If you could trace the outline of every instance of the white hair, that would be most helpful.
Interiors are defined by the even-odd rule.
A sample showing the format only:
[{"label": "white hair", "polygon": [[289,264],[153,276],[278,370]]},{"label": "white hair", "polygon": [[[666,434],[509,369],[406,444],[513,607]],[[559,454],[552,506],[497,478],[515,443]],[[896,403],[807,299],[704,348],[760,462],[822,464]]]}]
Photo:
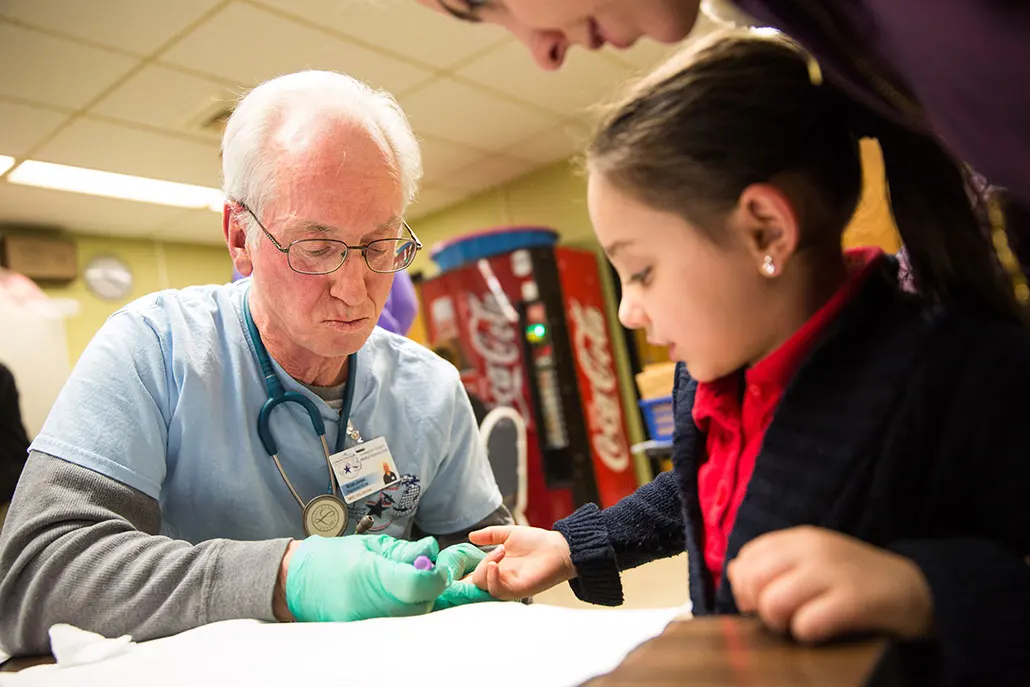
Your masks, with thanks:
[{"label": "white hair", "polygon": [[[224,194],[227,200],[243,202],[258,216],[273,190],[274,162],[267,143],[293,112],[310,117],[346,118],[363,126],[377,139],[384,140],[395,165],[403,193],[403,211],[415,199],[422,174],[420,146],[407,118],[392,95],[382,90],[376,90],[351,76],[331,71],[308,70],[275,78],[259,85],[241,99],[226,125],[221,146]],[[255,228],[247,217],[247,233],[252,239]]]}]

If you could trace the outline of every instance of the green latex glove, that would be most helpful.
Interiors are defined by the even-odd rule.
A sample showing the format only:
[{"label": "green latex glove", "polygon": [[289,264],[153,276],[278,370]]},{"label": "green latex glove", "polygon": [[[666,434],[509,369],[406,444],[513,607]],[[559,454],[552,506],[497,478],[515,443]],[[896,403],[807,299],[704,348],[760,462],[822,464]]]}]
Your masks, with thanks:
[{"label": "green latex glove", "polygon": [[387,535],[352,535],[338,538],[309,537],[301,542],[290,559],[286,582],[286,602],[291,613],[298,621],[348,621],[387,616],[410,616],[428,613],[453,579],[455,562],[439,565],[432,570],[420,571],[412,565],[416,556],[425,555],[435,560],[439,554],[439,546],[431,536],[415,542],[399,541]]},{"label": "green latex glove", "polygon": [[480,589],[473,584],[459,581],[474,570],[487,554],[470,543],[463,543],[446,548],[440,553],[436,562],[437,568],[446,568],[449,572],[449,583],[445,591],[435,600],[432,610],[436,611],[467,604],[498,600],[487,592]]},{"label": "green latex glove", "polygon": [[420,555],[424,555],[435,561],[440,552],[438,544],[433,537],[425,537],[416,541],[401,540],[388,535],[369,536],[371,548],[392,561],[400,563],[413,564],[415,559]]}]

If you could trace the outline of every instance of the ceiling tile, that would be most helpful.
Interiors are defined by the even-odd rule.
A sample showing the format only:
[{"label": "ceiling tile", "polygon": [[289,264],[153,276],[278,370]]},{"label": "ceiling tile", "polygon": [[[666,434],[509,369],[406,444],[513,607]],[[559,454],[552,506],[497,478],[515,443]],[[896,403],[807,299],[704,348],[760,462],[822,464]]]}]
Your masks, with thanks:
[{"label": "ceiling tile", "polygon": [[109,95],[90,111],[94,113],[151,126],[199,135],[205,135],[217,141],[221,133],[202,130],[200,126],[204,114],[209,114],[221,106],[228,106],[235,103],[243,87],[236,91],[218,83],[163,67],[151,65],[141,70]]},{"label": "ceiling tile", "polygon": [[598,54],[580,50],[573,50],[560,70],[544,71],[537,66],[526,49],[519,43],[511,42],[478,58],[458,71],[458,75],[552,110],[566,117],[578,114],[619,89],[635,71],[631,67]]},{"label": "ceiling tile", "polygon": [[516,144],[505,151],[506,153],[523,159],[541,164],[546,164],[578,155],[584,151],[589,140],[591,128],[585,121],[571,120],[560,126],[538,134]]},{"label": "ceiling tile", "polygon": [[223,235],[220,214],[207,210],[189,210],[182,213],[157,227],[151,234],[151,238],[162,241],[180,243],[199,243],[217,245],[224,244],[225,240]]},{"label": "ceiling tile", "polygon": [[255,0],[257,4],[272,7],[319,24],[362,41],[408,57],[437,68],[447,68],[500,41],[510,40],[506,32],[499,27],[490,25],[469,25],[425,8],[410,0]]},{"label": "ceiling tile", "polygon": [[424,175],[423,179],[425,184],[432,184],[441,179],[451,172],[468,165],[483,155],[482,151],[475,150],[467,146],[431,137],[424,137],[420,142],[422,151]]},{"label": "ceiling tile", "polygon": [[201,17],[222,0],[176,0],[172,3],[165,0],[91,0],[87,2],[64,0],[5,0],[0,5],[0,14],[11,17],[30,25],[60,32],[141,55],[149,54]]},{"label": "ceiling tile", "polygon": [[[432,76],[429,71],[364,48],[288,20],[253,6],[234,3],[219,12],[162,56],[161,61],[179,65],[234,81],[255,85],[276,76],[306,69],[326,69],[348,73],[376,87],[398,93]],[[232,37],[231,46],[227,45],[227,37]]]},{"label": "ceiling tile", "polygon": [[517,158],[495,154],[486,156],[463,168],[446,176],[443,182],[447,187],[474,192],[490,188],[502,184],[530,171],[535,168],[536,164]]},{"label": "ceiling tile", "polygon": [[[406,214],[413,221],[420,217],[424,217],[432,213],[458,203],[469,196],[471,192],[428,185],[421,189],[416,202]],[[417,221],[413,230],[418,233]]]},{"label": "ceiling tile", "polygon": [[217,144],[207,144],[84,118],[77,121],[61,132],[35,155],[36,159],[57,163],[212,187],[221,187],[219,151]]},{"label": "ceiling tile", "polygon": [[0,23],[0,45],[6,58],[0,73],[0,94],[57,106],[81,108],[138,63],[134,59],[45,35],[37,31]]},{"label": "ceiling tile", "polygon": [[0,151],[0,155],[20,157],[45,136],[53,131],[68,116],[51,110],[0,101]]},{"label": "ceiling tile", "polygon": [[71,231],[109,235],[122,235],[143,236],[149,234],[155,226],[170,220],[182,212],[182,208],[176,208],[17,185],[0,180],[0,224],[9,224],[59,227]]},{"label": "ceiling tile", "polygon": [[435,136],[485,150],[499,150],[552,126],[559,120],[555,117],[512,102],[452,79],[440,79],[400,98],[400,102],[418,134]]}]

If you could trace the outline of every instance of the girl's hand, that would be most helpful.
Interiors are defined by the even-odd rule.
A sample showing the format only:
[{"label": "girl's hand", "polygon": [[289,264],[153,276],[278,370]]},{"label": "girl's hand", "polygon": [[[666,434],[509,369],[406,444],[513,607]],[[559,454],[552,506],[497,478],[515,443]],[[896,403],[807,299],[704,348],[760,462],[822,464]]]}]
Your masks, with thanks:
[{"label": "girl's hand", "polygon": [[738,609],[743,613],[755,613],[773,630],[790,633],[801,642],[816,642],[855,632],[886,632],[906,638],[926,637],[932,630],[933,602],[927,581],[917,566],[908,559],[836,532],[805,526],[765,534],[742,547],[739,554],[728,566],[727,573]]},{"label": "girl's hand", "polygon": [[568,543],[559,532],[522,526],[494,526],[470,533],[469,540],[479,546],[497,546],[478,566],[471,576],[471,581],[481,589],[487,591],[495,598],[505,600],[519,599],[534,595],[575,577],[575,572]]}]

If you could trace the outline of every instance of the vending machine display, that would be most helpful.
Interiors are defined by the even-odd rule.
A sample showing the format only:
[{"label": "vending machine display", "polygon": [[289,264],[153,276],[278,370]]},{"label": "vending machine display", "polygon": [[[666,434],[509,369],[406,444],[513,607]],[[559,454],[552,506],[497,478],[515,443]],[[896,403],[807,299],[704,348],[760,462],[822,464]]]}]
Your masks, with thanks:
[{"label": "vending machine display", "polygon": [[433,348],[444,351],[458,365],[466,388],[489,408],[508,405],[524,417],[528,432],[527,518],[532,525],[546,527],[584,503],[595,502],[608,507],[637,487],[610,338],[597,257],[590,251],[557,246],[554,231],[531,228],[486,232],[435,247],[434,256],[443,271],[437,276],[422,282],[421,293],[428,338]]}]

